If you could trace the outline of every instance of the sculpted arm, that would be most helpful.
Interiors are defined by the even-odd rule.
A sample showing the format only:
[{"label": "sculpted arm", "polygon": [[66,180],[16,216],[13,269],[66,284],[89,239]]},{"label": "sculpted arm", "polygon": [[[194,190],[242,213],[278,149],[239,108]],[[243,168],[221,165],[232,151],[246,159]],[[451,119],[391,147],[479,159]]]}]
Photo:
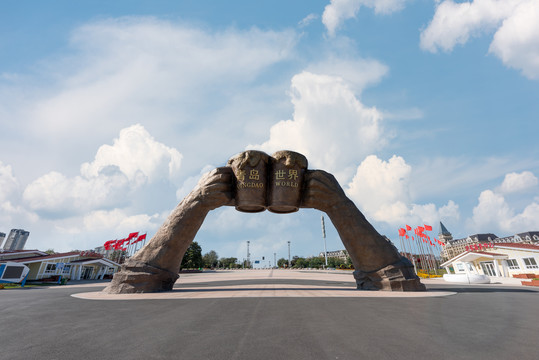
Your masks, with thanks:
[{"label": "sculpted arm", "polygon": [[182,259],[187,249],[193,240],[209,211],[224,205],[228,205],[233,202],[232,183],[232,170],[228,167],[222,167],[214,170],[202,177],[198,184],[187,197],[180,202],[150,241],[122,266],[122,271],[116,274],[112,282],[104,291],[111,293],[144,292],[150,292],[171,290],[174,283],[177,279]]},{"label": "sculpted arm", "polygon": [[400,255],[395,247],[377,232],[355,205],[345,194],[333,175],[321,170],[312,170],[306,172],[306,184],[303,197],[302,207],[313,208],[323,211],[328,215],[335,227],[351,259],[355,269],[354,276],[359,289],[413,290],[424,290],[424,286],[419,281],[413,270],[412,264],[405,258]]}]

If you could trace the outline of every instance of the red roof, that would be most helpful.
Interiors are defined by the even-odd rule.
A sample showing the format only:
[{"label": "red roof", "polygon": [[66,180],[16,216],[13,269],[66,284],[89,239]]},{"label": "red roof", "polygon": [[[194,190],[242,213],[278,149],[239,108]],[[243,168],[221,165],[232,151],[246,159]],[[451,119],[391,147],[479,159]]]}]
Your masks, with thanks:
[{"label": "red roof", "polygon": [[60,258],[77,255],[77,257],[80,253],[79,251],[75,251],[73,252],[59,253],[48,255],[43,256],[27,257],[15,259],[10,259],[10,261],[19,262],[26,262],[36,260],[42,260],[49,259]]},{"label": "red roof", "polygon": [[520,249],[526,249],[539,250],[539,246],[537,245],[532,244],[516,243],[496,243],[495,242],[494,247],[510,247]]}]

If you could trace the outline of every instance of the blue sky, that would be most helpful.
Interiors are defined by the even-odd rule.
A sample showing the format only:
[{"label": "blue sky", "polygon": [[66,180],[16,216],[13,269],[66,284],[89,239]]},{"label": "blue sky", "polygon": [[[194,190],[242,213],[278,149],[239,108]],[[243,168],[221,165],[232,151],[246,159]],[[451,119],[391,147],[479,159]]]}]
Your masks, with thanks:
[{"label": "blue sky", "polygon": [[[246,149],[261,149],[269,153],[285,148],[306,154],[311,167],[333,172],[347,193],[379,231],[398,243],[397,229],[404,225],[432,224],[436,236],[440,220],[457,237],[490,232],[503,236],[539,229],[539,148],[536,144],[539,107],[539,4],[532,0],[433,1],[429,0],[313,0],[305,1],[90,1],[10,2],[0,5],[0,232],[20,227],[31,232],[26,248],[67,250],[92,248],[137,230],[152,236],[174,206],[195,186],[202,173],[226,163],[229,157]],[[205,251],[216,250],[220,256],[246,257],[246,240],[250,240],[252,257],[287,257],[287,241],[291,241],[293,254],[308,256],[323,251],[319,212],[307,209],[291,215],[242,214],[229,207],[211,211],[196,239]],[[334,229],[328,225],[328,251],[343,247]]]}]

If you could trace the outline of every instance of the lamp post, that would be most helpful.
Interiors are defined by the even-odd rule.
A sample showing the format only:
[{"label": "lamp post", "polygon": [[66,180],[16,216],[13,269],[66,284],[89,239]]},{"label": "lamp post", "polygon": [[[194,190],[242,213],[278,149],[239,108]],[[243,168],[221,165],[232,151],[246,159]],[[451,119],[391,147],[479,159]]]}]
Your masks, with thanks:
[{"label": "lamp post", "polygon": [[288,268],[292,267],[291,266],[290,253],[290,241],[288,241]]},{"label": "lamp post", "polygon": [[274,253],[274,267],[277,268],[276,255],[276,253]]},{"label": "lamp post", "polygon": [[249,249],[250,241],[247,241],[247,268],[250,268],[250,254]]},{"label": "lamp post", "polygon": [[322,233],[324,241],[324,249],[325,263],[326,269],[328,265],[327,256],[326,238],[325,226],[324,217],[322,214],[321,219]]}]

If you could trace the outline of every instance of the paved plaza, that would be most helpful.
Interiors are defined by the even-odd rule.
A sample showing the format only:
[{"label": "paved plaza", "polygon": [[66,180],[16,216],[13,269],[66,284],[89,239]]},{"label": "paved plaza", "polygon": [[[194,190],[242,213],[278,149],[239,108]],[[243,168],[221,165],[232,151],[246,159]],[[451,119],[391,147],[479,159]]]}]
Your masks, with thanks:
[{"label": "paved plaza", "polygon": [[484,285],[448,284],[440,280],[423,280],[429,291],[424,293],[405,293],[356,291],[351,272],[268,270],[203,272],[199,274],[182,274],[173,292],[157,294],[109,295],[100,292],[107,282],[81,282],[63,286],[0,290],[0,359],[272,359],[500,359],[505,358],[536,359],[538,351],[537,335],[539,331],[539,291],[510,282]]}]

